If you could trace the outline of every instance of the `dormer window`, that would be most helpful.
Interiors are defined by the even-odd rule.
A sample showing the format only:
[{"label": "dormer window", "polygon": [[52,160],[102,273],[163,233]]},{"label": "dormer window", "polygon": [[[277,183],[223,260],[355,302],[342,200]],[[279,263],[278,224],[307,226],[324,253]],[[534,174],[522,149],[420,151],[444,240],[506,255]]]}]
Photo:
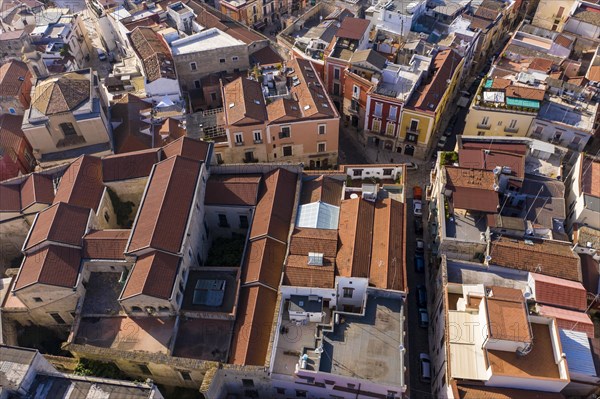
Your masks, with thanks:
[{"label": "dormer window", "polygon": [[308,265],[321,266],[323,266],[323,259],[324,255],[323,253],[309,252],[308,255]]}]

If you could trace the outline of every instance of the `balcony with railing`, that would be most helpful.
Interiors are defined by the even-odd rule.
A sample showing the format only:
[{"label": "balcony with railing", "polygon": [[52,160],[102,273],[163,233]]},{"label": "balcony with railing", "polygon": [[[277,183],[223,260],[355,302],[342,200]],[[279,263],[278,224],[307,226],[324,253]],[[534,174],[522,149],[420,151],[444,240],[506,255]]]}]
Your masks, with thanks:
[{"label": "balcony with railing", "polygon": [[514,134],[518,133],[519,129],[518,127],[513,127],[508,126],[504,127],[504,132],[509,133],[514,133]]},{"label": "balcony with railing", "polygon": [[491,124],[488,123],[486,124],[482,122],[480,123],[478,123],[477,126],[478,129],[489,130],[491,129]]}]

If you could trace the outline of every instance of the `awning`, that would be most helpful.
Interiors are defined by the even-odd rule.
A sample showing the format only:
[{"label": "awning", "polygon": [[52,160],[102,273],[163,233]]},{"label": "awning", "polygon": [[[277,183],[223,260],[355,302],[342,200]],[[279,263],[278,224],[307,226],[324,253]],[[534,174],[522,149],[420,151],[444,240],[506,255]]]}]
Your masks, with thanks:
[{"label": "awning", "polygon": [[540,102],[536,100],[522,99],[515,98],[511,97],[507,97],[506,101],[506,105],[510,106],[514,106],[527,108],[538,109],[540,108]]}]

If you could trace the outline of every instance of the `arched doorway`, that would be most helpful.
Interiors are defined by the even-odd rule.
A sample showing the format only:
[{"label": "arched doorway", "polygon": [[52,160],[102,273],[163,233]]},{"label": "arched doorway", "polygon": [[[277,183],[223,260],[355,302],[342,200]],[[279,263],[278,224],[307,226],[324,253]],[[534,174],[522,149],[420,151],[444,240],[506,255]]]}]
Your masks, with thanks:
[{"label": "arched doorway", "polygon": [[415,154],[414,153],[415,147],[411,145],[406,145],[405,147],[404,154],[407,155],[411,156]]}]

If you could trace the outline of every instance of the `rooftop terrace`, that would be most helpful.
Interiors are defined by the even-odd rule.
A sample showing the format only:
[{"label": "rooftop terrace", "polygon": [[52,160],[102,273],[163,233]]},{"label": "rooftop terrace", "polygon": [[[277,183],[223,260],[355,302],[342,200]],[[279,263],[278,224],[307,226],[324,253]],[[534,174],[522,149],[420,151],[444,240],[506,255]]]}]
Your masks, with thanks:
[{"label": "rooftop terrace", "polygon": [[598,103],[570,98],[563,98],[556,96],[549,96],[548,100],[543,102],[538,115],[542,119],[543,119],[571,126],[575,128],[588,131],[592,135],[594,122],[598,108]]}]

